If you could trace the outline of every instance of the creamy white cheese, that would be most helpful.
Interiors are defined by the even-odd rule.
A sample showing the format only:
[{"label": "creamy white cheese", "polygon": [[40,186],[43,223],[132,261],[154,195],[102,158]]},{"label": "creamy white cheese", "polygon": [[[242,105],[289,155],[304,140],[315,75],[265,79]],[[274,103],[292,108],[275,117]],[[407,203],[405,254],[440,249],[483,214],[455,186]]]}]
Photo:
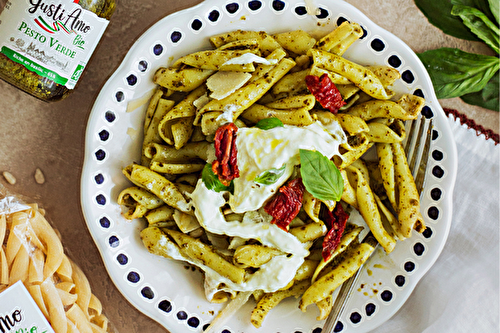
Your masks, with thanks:
[{"label": "creamy white cheese", "polygon": [[[196,217],[203,228],[211,233],[246,239],[256,239],[264,245],[279,249],[286,254],[276,256],[254,273],[248,275],[243,283],[237,284],[222,276],[200,262],[188,261],[198,266],[205,271],[205,292],[209,301],[219,289],[229,292],[260,290],[271,292],[284,287],[294,278],[297,270],[309,253],[308,249],[310,245],[302,243],[290,233],[285,232],[270,222],[271,217],[261,209],[264,204],[292,174],[294,166],[299,164],[299,149],[316,150],[330,158],[338,153],[339,145],[346,140],[339,123],[333,122],[324,127],[319,121],[304,127],[287,126],[264,130],[256,128],[240,128],[237,133],[238,167],[240,171],[240,177],[234,180],[234,196],[227,193],[218,193],[207,188],[201,178],[191,196],[190,204],[194,207]],[[286,165],[284,173],[275,184],[265,186],[254,183],[255,177],[265,171],[273,168],[278,169]],[[228,202],[234,212],[246,213],[241,221],[226,221],[221,210]],[[171,253],[172,258],[178,257],[179,253]]]},{"label": "creamy white cheese", "polygon": [[[329,158],[335,155],[339,155],[339,145],[346,140],[341,127],[337,122],[333,121],[326,127],[317,122],[305,127],[286,126],[265,130],[257,128],[242,128],[238,130],[236,143],[238,154],[237,160],[240,177],[234,180],[234,195],[230,196],[229,204],[234,212],[240,213],[259,209],[267,201],[292,174],[294,166],[300,164],[299,155],[299,149],[317,150]],[[286,165],[284,174],[272,185],[264,186],[254,182],[255,177],[265,171],[273,168],[278,169]]]}]

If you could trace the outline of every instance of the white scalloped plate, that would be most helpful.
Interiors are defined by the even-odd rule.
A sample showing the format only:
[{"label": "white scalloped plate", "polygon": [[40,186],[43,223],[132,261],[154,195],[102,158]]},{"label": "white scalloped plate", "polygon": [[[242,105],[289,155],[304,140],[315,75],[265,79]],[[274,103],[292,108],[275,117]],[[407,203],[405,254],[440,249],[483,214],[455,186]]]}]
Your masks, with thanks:
[{"label": "white scalloped plate", "polygon": [[[452,213],[452,195],[456,174],[456,150],[446,118],[435,96],[428,75],[415,54],[398,38],[377,26],[353,6],[338,0],[325,0],[315,3],[322,9],[320,17],[305,14],[305,3],[293,0],[237,1],[215,0],[204,2],[194,7],[168,16],[158,22],[136,41],[118,69],[105,85],[96,100],[87,124],[85,158],[81,182],[81,197],[83,212],[89,229],[99,249],[109,274],[119,290],[133,305],[172,332],[201,332],[223,305],[211,304],[204,298],[202,275],[187,268],[184,264],[149,254],[140,241],[139,232],[144,226],[142,221],[127,222],[120,214],[121,210],[116,201],[119,192],[130,185],[121,172],[124,166],[139,160],[145,102],[154,88],[152,77],[156,69],[169,64],[178,57],[197,50],[209,48],[208,36],[237,29],[262,30],[273,33],[301,29],[315,34],[330,31],[345,19],[359,23],[366,30],[366,35],[349,49],[345,57],[364,65],[383,64],[395,67],[403,74],[394,86],[396,92],[422,94],[426,99],[425,115],[434,119],[434,136],[426,183],[421,204],[423,213],[430,231],[422,235],[415,233],[412,238],[398,244],[394,252],[387,256],[378,250],[368,263],[336,331],[361,333],[373,329],[389,319],[404,303],[418,282],[439,256],[448,236]],[[244,307],[225,326],[224,333],[247,332],[321,332],[322,322],[315,321],[319,311],[312,305],[305,314],[297,308],[298,300],[288,299],[271,311],[259,331],[250,324],[251,303]]]}]

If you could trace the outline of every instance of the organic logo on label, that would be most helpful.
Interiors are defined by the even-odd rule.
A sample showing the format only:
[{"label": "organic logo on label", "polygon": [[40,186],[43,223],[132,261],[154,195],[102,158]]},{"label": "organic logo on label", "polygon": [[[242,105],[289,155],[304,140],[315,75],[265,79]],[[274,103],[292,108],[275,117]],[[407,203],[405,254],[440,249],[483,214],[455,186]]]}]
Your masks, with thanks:
[{"label": "organic logo on label", "polygon": [[84,66],[80,64],[81,65],[78,65],[71,78],[71,80],[73,80],[77,81],[83,72]]}]

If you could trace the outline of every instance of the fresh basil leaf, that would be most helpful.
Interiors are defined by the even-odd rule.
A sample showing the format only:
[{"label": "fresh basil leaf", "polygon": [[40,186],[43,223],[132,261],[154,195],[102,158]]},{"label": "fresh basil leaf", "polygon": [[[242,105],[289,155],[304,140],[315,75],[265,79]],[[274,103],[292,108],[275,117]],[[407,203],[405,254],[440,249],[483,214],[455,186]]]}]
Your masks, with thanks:
[{"label": "fresh basil leaf", "polygon": [[451,14],[451,11],[453,6],[452,1],[448,0],[437,1],[435,0],[415,0],[415,4],[426,17],[430,23],[441,30],[446,34],[462,39],[474,41],[480,41],[480,39],[465,26],[460,18]]},{"label": "fresh basil leaf", "polygon": [[488,82],[498,70],[500,63],[498,57],[475,54],[462,51],[458,49],[450,48],[439,48],[441,49],[431,50],[418,54],[431,78],[438,99],[443,99],[457,97],[482,90]]},{"label": "fresh basil leaf", "polygon": [[497,0],[488,0],[489,4],[490,11],[491,11],[498,25],[499,23],[500,25],[500,17],[499,19],[500,11],[500,2]]},{"label": "fresh basil leaf", "polygon": [[271,185],[275,183],[284,173],[286,168],[286,164],[285,164],[280,168],[279,169],[273,168],[265,171],[258,175],[254,180],[254,182],[265,185]]},{"label": "fresh basil leaf", "polygon": [[227,191],[233,192],[232,189],[232,182],[230,186],[226,186],[220,182],[217,175],[213,172],[211,163],[207,163],[204,167],[202,171],[202,180],[207,188],[216,192]]},{"label": "fresh basil leaf", "polygon": [[284,125],[280,119],[274,117],[272,118],[266,118],[259,121],[255,126],[261,129],[266,130],[271,129],[277,127],[284,127]]},{"label": "fresh basil leaf", "polygon": [[498,72],[486,85],[481,91],[474,93],[466,94],[460,97],[463,101],[469,104],[475,105],[495,111],[499,112],[500,101],[499,90],[500,92],[499,77]]},{"label": "fresh basil leaf", "polygon": [[475,34],[488,45],[497,53],[499,53],[499,38],[500,30],[496,24],[495,24],[481,11],[479,9],[468,6],[460,5],[454,5],[452,9],[452,15],[458,16],[462,19],[464,24]]},{"label": "fresh basil leaf", "polygon": [[319,152],[315,151],[300,149],[301,175],[303,183],[307,191],[319,200],[330,200],[339,201],[342,195],[344,184],[342,176],[340,172],[332,161]]},{"label": "fresh basil leaf", "polygon": [[492,12],[492,8],[487,0],[450,0],[451,4],[454,5],[461,5],[470,7],[478,9],[480,11],[486,15],[491,21],[495,21],[495,17]]}]

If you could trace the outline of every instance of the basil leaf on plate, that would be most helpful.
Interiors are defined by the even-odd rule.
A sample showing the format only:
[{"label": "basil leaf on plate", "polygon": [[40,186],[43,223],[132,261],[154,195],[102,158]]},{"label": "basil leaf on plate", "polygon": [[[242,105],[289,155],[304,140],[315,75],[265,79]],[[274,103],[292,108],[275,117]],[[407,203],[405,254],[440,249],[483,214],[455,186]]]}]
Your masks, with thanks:
[{"label": "basil leaf on plate", "polygon": [[315,151],[300,149],[301,175],[303,183],[307,191],[320,200],[330,200],[339,201],[342,195],[344,184],[342,176],[340,172],[332,161],[319,152]]},{"label": "basil leaf on plate", "polygon": [[460,97],[462,100],[468,104],[475,105],[499,112],[500,100],[499,94],[500,88],[499,81],[499,77],[498,72],[486,85],[481,91],[474,93],[466,94]]},{"label": "basil leaf on plate", "polygon": [[462,19],[465,26],[466,26],[497,53],[499,53],[499,38],[500,28],[494,23],[481,11],[479,9],[468,6],[460,5],[455,5],[452,9],[452,15],[458,16]]},{"label": "basil leaf on plate", "polygon": [[232,183],[232,181],[230,186],[226,186],[220,182],[218,176],[214,173],[212,169],[212,165],[208,162],[204,167],[202,171],[202,180],[207,188],[216,192],[227,191],[233,192]]},{"label": "basil leaf on plate", "polygon": [[[430,23],[441,30],[446,34],[462,39],[474,41],[479,41],[481,40],[465,26],[460,18],[451,14],[451,11],[453,6],[452,1],[448,0],[437,1],[435,0],[415,0],[415,4],[426,17]],[[466,4],[461,1],[460,4]]]},{"label": "basil leaf on plate", "polygon": [[266,130],[271,129],[277,127],[284,127],[284,125],[280,119],[273,117],[273,118],[269,118],[261,119],[255,126],[261,129]]},{"label": "basil leaf on plate", "polygon": [[271,185],[275,183],[284,173],[286,168],[286,164],[282,164],[284,165],[282,167],[278,169],[274,168],[267,170],[258,175],[254,180],[254,182],[265,185]]},{"label": "basil leaf on plate", "polygon": [[496,57],[470,53],[453,48],[439,48],[441,49],[431,50],[418,54],[418,56],[426,68],[431,78],[438,99],[452,98],[461,96],[465,94],[472,93],[482,90],[488,82],[499,69],[499,59]]}]

